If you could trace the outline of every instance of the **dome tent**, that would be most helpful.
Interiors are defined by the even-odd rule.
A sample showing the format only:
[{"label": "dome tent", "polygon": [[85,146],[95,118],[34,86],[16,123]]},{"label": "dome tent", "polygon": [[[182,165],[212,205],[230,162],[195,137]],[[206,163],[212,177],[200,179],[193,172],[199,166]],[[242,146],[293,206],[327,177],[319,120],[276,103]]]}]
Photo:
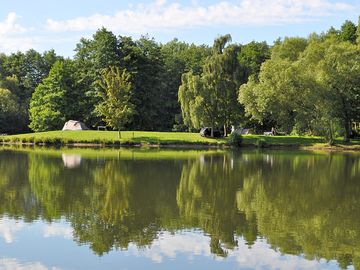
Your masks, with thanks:
[{"label": "dome tent", "polygon": [[62,129],[63,131],[68,130],[89,130],[89,129],[83,122],[72,120],[67,121],[64,125],[63,129]]}]

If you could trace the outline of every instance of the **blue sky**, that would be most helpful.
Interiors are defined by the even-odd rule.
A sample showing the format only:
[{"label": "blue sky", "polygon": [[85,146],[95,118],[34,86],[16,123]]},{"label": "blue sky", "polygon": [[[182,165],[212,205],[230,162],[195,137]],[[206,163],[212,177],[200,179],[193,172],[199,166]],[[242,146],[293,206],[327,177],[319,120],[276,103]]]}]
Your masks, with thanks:
[{"label": "blue sky", "polygon": [[52,48],[60,55],[73,56],[73,50],[81,37],[90,37],[99,27],[104,26],[118,35],[127,35],[137,38],[143,34],[147,34],[160,42],[166,42],[176,37],[181,40],[198,44],[211,44],[216,36],[229,33],[233,36],[233,42],[246,43],[253,40],[260,41],[266,40],[270,45],[277,37],[292,36],[301,36],[305,37],[312,32],[320,32],[325,31],[331,26],[338,28],[347,19],[357,23],[360,12],[360,0],[226,0],[222,1],[204,0],[184,0],[180,1],[160,0],[143,1],[89,0],[30,0],[0,0],[0,51],[8,54],[19,50],[24,51],[31,48],[41,51],[48,50]]}]

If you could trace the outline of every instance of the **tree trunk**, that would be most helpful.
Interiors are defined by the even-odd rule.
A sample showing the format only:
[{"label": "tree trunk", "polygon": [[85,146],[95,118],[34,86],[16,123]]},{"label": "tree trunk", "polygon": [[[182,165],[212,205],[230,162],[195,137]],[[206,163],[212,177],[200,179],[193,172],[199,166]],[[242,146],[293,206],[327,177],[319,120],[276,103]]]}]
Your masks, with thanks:
[{"label": "tree trunk", "polygon": [[350,141],[351,125],[351,121],[349,112],[348,107],[349,104],[348,103],[344,97],[342,97],[343,111],[343,118],[345,130],[345,136],[344,138],[345,142],[349,142]]},{"label": "tree trunk", "polygon": [[345,139],[344,137],[345,142],[349,142],[350,141],[351,131],[351,125],[350,121],[345,120]]},{"label": "tree trunk", "polygon": [[121,132],[119,128],[118,130],[118,138],[120,141],[121,137]]},{"label": "tree trunk", "polygon": [[227,127],[225,123],[224,126],[224,137],[227,137]]},{"label": "tree trunk", "polygon": [[328,139],[328,143],[329,145],[333,145],[334,143],[333,132],[332,125],[332,121],[330,121],[329,124],[329,130]]},{"label": "tree trunk", "polygon": [[214,135],[214,129],[215,128],[211,127],[211,135],[210,135],[213,139]]}]

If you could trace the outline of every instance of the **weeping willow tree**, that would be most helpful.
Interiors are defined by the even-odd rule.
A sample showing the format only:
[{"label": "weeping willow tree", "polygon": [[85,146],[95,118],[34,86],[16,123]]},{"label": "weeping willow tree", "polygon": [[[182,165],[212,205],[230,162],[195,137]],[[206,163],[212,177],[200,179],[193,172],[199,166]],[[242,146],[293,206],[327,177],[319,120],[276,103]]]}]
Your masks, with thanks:
[{"label": "weeping willow tree", "polygon": [[[179,89],[179,101],[181,106],[184,123],[191,128],[199,128],[203,126],[219,127],[224,125],[224,133],[226,136],[226,130],[229,125],[238,122],[241,115],[241,108],[237,101],[237,93],[241,83],[240,80],[242,78],[240,65],[236,58],[241,47],[237,45],[230,45],[226,46],[231,40],[231,35],[226,35],[218,38],[214,41],[213,52],[212,56],[208,58],[203,67],[203,72],[200,76],[191,74],[191,72],[183,74],[182,79],[182,83]],[[213,127],[212,129],[212,137],[213,135]]]},{"label": "weeping willow tree", "polygon": [[103,101],[96,106],[96,110],[106,123],[113,128],[118,130],[118,136],[120,140],[121,134],[120,130],[128,123],[131,121],[133,116],[135,112],[135,106],[131,103],[130,99],[132,94],[132,85],[130,81],[130,74],[124,70],[121,71],[118,67],[110,67],[109,69],[105,70],[101,73],[101,78],[98,83],[102,91],[100,91],[100,95]]}]

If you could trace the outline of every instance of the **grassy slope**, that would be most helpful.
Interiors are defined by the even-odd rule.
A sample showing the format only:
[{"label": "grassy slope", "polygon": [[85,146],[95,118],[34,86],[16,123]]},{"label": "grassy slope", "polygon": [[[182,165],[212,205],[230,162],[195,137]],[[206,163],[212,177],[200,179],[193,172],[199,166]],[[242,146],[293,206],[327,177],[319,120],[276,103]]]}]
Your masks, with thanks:
[{"label": "grassy slope", "polygon": [[[115,144],[119,142],[117,131],[52,131],[46,132],[25,134],[0,137],[0,140],[12,142],[44,142],[51,144],[55,142],[64,144],[71,143],[85,143],[108,144]],[[189,145],[226,145],[227,139],[219,139],[203,138],[197,133],[165,132],[124,131],[122,133],[121,143],[136,144],[156,144],[164,145],[168,144]],[[320,137],[296,136],[273,136],[251,135],[243,136],[243,145],[257,145],[259,140],[265,142],[265,144],[275,146],[296,146],[317,147],[321,148],[326,146],[324,139]],[[339,147],[360,150],[360,141],[354,141],[348,144],[344,144],[341,140],[336,141]]]}]

